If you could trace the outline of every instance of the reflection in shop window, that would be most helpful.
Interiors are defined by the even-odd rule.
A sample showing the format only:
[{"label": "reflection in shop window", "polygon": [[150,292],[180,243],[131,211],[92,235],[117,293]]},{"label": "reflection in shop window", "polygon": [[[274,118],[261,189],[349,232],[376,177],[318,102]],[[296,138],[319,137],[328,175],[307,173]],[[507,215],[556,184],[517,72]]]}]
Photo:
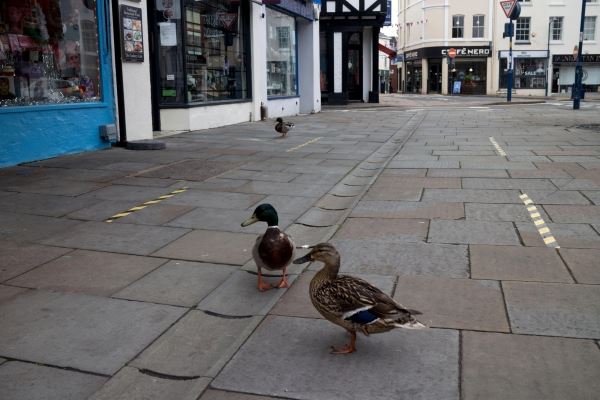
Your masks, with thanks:
[{"label": "reflection in shop window", "polygon": [[292,17],[269,8],[268,7],[266,15],[267,21],[267,96],[293,96],[297,95],[297,83],[296,40],[295,19]]},{"label": "reflection in shop window", "polygon": [[98,46],[98,29],[96,11],[96,2],[92,0],[8,0],[0,2],[0,106],[18,106],[100,101],[100,80]]},{"label": "reflection in shop window", "polygon": [[[547,62],[547,58],[515,58],[514,63],[514,89],[544,89],[545,85]],[[500,67],[501,71],[500,88],[507,88],[507,59],[502,57]]]}]

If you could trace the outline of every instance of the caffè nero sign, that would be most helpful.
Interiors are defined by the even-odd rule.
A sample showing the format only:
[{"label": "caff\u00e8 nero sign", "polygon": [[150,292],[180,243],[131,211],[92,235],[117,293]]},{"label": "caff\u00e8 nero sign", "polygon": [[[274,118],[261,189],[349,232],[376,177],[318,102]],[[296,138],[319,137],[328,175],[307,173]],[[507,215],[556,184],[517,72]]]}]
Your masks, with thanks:
[{"label": "caff\u00e8 nero sign", "polygon": [[492,56],[490,46],[465,46],[463,47],[428,47],[409,51],[404,53],[405,60],[407,61],[425,58],[446,58],[450,49],[454,49],[456,53],[455,58],[465,58],[488,57]]}]

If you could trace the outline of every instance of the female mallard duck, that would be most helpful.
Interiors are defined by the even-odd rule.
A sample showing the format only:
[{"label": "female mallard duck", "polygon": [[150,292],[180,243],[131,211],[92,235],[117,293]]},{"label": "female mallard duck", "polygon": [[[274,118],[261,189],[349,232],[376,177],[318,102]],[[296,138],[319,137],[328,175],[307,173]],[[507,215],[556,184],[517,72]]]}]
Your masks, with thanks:
[{"label": "female mallard duck", "polygon": [[280,117],[276,118],[277,123],[275,126],[275,130],[283,135],[282,136],[282,137],[286,136],[289,131],[294,127],[294,124],[290,122],[284,122],[282,118]]},{"label": "female mallard duck", "polygon": [[280,230],[278,226],[278,216],[276,211],[272,205],[268,204],[261,204],[255,210],[251,217],[240,225],[244,227],[259,221],[267,222],[268,227],[264,234],[260,235],[257,239],[253,248],[252,254],[258,270],[258,289],[262,291],[270,289],[274,286],[262,281],[261,269],[264,268],[268,270],[282,270],[282,277],[280,282],[275,286],[281,288],[288,287],[288,283],[286,275],[286,269],[293,259],[295,246],[290,236]]},{"label": "female mallard duck", "polygon": [[340,255],[333,245],[326,243],[321,243],[314,246],[301,246],[311,249],[310,253],[293,261],[296,265],[311,261],[322,261],[325,265],[312,279],[310,285],[310,298],[316,309],[328,320],[346,329],[351,335],[350,343],[340,348],[332,347],[332,353],[336,354],[351,353],[355,351],[356,331],[359,330],[366,335],[388,331],[395,328],[404,328],[415,329],[426,328],[423,324],[417,321],[413,315],[422,314],[414,310],[405,309],[386,294],[366,281],[355,277],[338,275],[338,271],[340,267]]}]

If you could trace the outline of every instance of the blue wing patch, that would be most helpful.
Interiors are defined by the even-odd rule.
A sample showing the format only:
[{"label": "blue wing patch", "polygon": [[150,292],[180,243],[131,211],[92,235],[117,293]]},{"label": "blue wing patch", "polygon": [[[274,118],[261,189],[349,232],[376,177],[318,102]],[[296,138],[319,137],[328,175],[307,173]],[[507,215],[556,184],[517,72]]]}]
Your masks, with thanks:
[{"label": "blue wing patch", "polygon": [[368,310],[363,310],[352,315],[345,319],[361,325],[366,325],[371,323],[379,318]]}]

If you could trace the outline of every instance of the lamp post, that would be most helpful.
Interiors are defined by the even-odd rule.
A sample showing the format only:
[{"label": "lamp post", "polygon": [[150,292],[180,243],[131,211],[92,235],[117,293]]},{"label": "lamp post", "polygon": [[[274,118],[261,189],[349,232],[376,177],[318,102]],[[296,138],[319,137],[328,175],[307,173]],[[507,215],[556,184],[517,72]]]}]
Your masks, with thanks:
[{"label": "lamp post", "polygon": [[585,20],[586,0],[582,0],[582,7],[580,24],[579,41],[578,52],[576,62],[575,78],[573,100],[573,109],[578,110],[580,107],[580,102],[582,94],[582,77],[583,73],[582,62],[582,50],[584,31]]},{"label": "lamp post", "polygon": [[552,28],[555,20],[555,18],[554,17],[551,17],[548,24],[548,28],[547,49],[547,67],[545,85],[545,97],[549,96],[548,95],[549,85],[550,63],[550,48],[551,26]]}]

